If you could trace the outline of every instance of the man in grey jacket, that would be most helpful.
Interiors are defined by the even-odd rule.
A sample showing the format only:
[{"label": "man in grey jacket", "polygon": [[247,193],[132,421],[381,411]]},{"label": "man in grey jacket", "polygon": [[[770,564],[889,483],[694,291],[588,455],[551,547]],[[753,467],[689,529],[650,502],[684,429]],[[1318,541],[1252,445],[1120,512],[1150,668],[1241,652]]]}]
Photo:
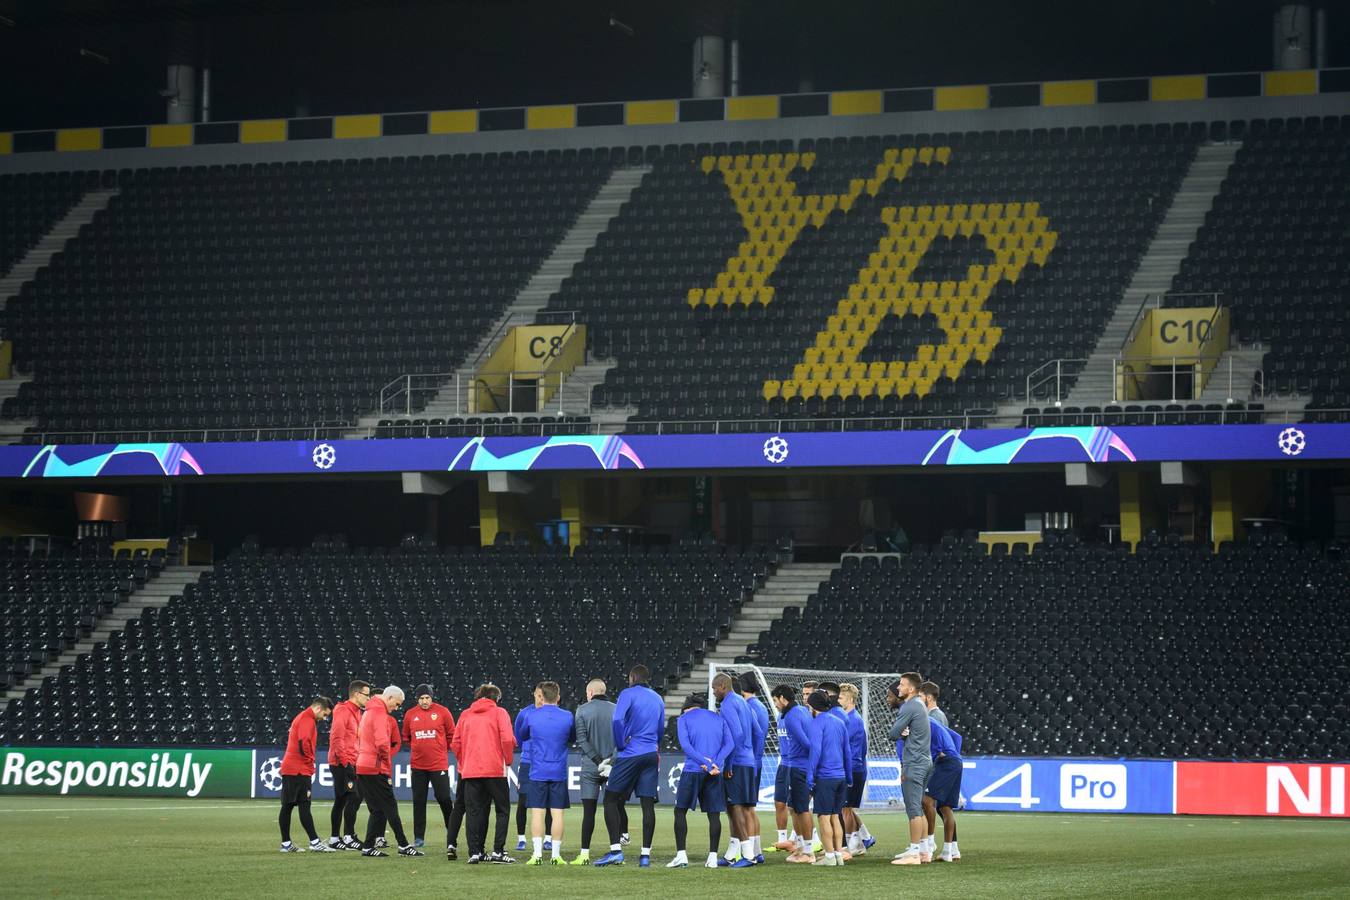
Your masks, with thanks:
[{"label": "man in grey jacket", "polygon": [[908,848],[891,861],[896,865],[917,865],[923,862],[931,862],[931,854],[925,859],[921,848],[927,832],[923,803],[924,792],[933,769],[928,711],[919,694],[923,680],[919,673],[902,674],[899,680],[888,686],[887,701],[889,707],[899,711],[889,733],[890,738],[897,742],[900,751],[902,780],[901,789],[909,823],[910,843]]},{"label": "man in grey jacket", "polygon": [[[583,807],[583,816],[580,854],[569,865],[590,865],[589,848],[594,829],[597,809],[603,787],[603,780],[599,773],[599,763],[613,757],[615,750],[612,726],[615,704],[606,697],[606,682],[594,678],[586,686],[587,702],[576,709],[575,716],[576,741],[582,760],[580,775],[580,794]],[[624,834],[626,838],[627,826],[625,810]]]}]

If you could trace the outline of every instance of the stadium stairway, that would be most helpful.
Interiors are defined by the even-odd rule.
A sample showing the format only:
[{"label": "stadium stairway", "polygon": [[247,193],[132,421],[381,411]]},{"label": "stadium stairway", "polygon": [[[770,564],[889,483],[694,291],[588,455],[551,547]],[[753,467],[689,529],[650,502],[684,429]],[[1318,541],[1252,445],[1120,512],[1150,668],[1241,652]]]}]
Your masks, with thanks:
[{"label": "stadium stairway", "polygon": [[[478,364],[488,356],[512,326],[531,324],[616,216],[650,170],[650,165],[616,168],[552,251],[502,314],[485,333],[454,374],[432,397],[419,414],[425,417],[453,417],[467,414],[469,389]],[[589,412],[591,390],[616,363],[611,360],[594,360],[576,370],[564,389],[564,413],[584,415]],[[358,423],[365,429],[374,428],[387,413],[375,412],[360,418]],[[347,435],[352,438],[365,437],[365,430]]]},{"label": "stadium stairway", "polygon": [[777,569],[741,608],[732,621],[727,635],[719,639],[706,656],[665,695],[667,716],[678,716],[685,698],[692,692],[707,690],[711,662],[730,664],[746,654],[751,646],[757,643],[761,634],[782,618],[788,608],[804,609],[809,600],[838,567],[839,563],[788,563],[780,565]]},{"label": "stadium stairway", "polygon": [[1113,360],[1119,355],[1145,299],[1168,291],[1202,225],[1241,146],[1239,142],[1201,145],[1168,210],[1120,301],[1069,392],[1067,403],[1077,406],[1109,404],[1114,398]]},{"label": "stadium stairway", "polygon": [[52,662],[30,676],[25,682],[6,692],[0,700],[1,713],[11,700],[22,698],[27,690],[39,686],[45,678],[58,675],[63,667],[74,664],[79,657],[91,653],[97,645],[105,642],[114,634],[125,629],[127,622],[141,617],[145,609],[163,607],[173,599],[182,596],[188,585],[196,584],[204,573],[212,571],[212,566],[190,565],[169,565],[100,619],[88,637],[78,642]]},{"label": "stadium stairway", "polygon": [[38,271],[49,265],[53,257],[64,249],[68,241],[79,233],[81,227],[92,222],[96,214],[106,208],[111,199],[120,192],[115,188],[105,189],[90,190],[56,222],[48,233],[0,279],[0,308],[4,307],[10,298],[18,295],[23,284],[34,278]]}]

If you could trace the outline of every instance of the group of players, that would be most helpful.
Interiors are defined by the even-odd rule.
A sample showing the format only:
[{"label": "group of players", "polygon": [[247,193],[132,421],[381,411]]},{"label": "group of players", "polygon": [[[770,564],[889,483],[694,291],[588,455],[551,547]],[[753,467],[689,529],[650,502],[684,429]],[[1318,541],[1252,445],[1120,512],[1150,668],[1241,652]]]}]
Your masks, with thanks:
[{"label": "group of players", "polygon": [[[385,829],[393,829],[398,856],[423,857],[428,789],[441,807],[447,833],[447,860],[456,860],[460,826],[467,825],[468,863],[516,863],[506,850],[510,804],[507,774],[519,746],[517,850],[526,850],[525,823],[529,813],[532,853],[526,865],[623,865],[629,837],[626,802],[635,794],[643,812],[639,867],[650,867],[660,770],[658,748],[665,726],[665,700],[648,685],[649,671],[639,664],[629,672],[629,686],[611,703],[602,680],[588,682],[585,702],[573,713],[559,707],[560,686],[548,680],[537,685],[533,703],[510,720],[495,684],[483,684],[457,721],[424,683],[415,689],[416,704],[399,723],[393,715],[406,699],[401,689],[391,685],[375,696],[365,681],[351,681],[346,702],[317,696],[291,723],[282,764],[281,853],[304,852],[290,837],[292,813],[297,811],[313,852],[359,851],[363,856],[386,857]],[[675,799],[675,854],[667,868],[687,868],[687,813],[696,807],[709,817],[709,850],[704,867],[744,868],[765,863],[765,853],[784,852],[788,863],[837,866],[866,853],[876,841],[859,815],[867,777],[867,737],[855,684],[823,682],[772,688],[780,757],[774,789],[777,841],[764,848],[756,809],[770,717],[750,673],[738,679],[721,672],[711,682],[718,711],[710,710],[706,695],[690,695],[677,721],[677,734],[684,759]],[[908,672],[888,686],[887,702],[898,713],[889,734],[899,749],[910,844],[890,862],[905,865],[959,860],[954,809],[960,804],[961,740],[937,705],[939,686]],[[316,833],[310,806],[319,722],[332,716],[328,756],[335,794],[328,842]],[[569,808],[568,757],[573,744],[580,752],[583,817],[580,854],[569,862],[563,859],[565,811]],[[393,759],[404,742],[410,745],[414,816],[412,841],[406,836],[393,790]],[[592,863],[589,849],[599,807],[609,836],[609,851]],[[364,840],[356,838],[356,816],[362,801],[370,809]],[[453,753],[458,763],[458,789],[451,791],[448,756]],[[942,853],[937,853],[933,830],[940,815],[944,826]],[[725,853],[719,856],[723,812],[731,833]],[[492,851],[486,850],[489,810],[496,812]]]}]

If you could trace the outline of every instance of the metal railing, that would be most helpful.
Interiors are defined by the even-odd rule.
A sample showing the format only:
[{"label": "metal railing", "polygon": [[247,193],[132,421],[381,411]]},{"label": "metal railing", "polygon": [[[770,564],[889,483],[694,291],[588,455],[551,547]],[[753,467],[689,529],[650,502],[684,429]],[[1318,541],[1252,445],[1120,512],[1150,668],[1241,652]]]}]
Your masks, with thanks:
[{"label": "metal railing", "polygon": [[1034,408],[1034,412],[1005,416],[992,411],[942,415],[811,418],[766,417],[734,419],[630,421],[622,424],[557,420],[554,416],[500,416],[405,420],[390,426],[362,426],[351,423],[322,423],[301,427],[260,427],[221,429],[113,429],[30,432],[18,442],[26,444],[55,444],[252,441],[365,439],[414,437],[425,438],[621,434],[632,435],[890,431],[968,429],[995,427],[1113,426],[1183,424],[1292,424],[1309,421],[1350,422],[1350,408],[1303,410],[1248,409],[1239,404],[1208,404],[1219,409],[1188,408],[1164,409],[1160,404],[1142,403],[1096,412],[1062,408]]},{"label": "metal railing", "polygon": [[[564,388],[567,383],[567,373],[539,370],[514,370],[506,373],[479,373],[474,376],[473,389],[486,391],[493,401],[493,410],[477,409],[478,413],[513,413],[546,414],[549,408],[555,408],[558,415],[567,414],[564,404]],[[503,374],[507,377],[505,394],[506,403],[503,407],[501,395],[484,378],[500,379]],[[533,391],[533,403],[519,410],[515,408],[518,390],[522,392]],[[551,387],[556,389],[554,395],[545,399],[545,394]],[[590,406],[588,397],[585,403],[579,405],[588,413]],[[571,414],[578,414],[578,410],[574,409]]]},{"label": "metal railing", "polygon": [[1076,381],[1079,375],[1084,372],[1088,359],[1084,358],[1053,359],[1039,366],[1026,376],[1024,397],[1026,405],[1030,406],[1034,394],[1047,385],[1053,385],[1053,399],[1056,404],[1061,403],[1067,392],[1066,380]]},{"label": "metal railing", "polygon": [[411,415],[415,406],[420,409],[422,404],[415,402],[414,396],[428,393],[435,395],[453,381],[457,409],[461,393],[460,386],[460,376],[458,372],[446,373],[418,373],[401,375],[381,388],[376,414],[383,416],[400,414]]},{"label": "metal railing", "polygon": [[[434,395],[453,385],[455,415],[468,414],[463,381],[459,371],[454,372],[408,373],[395,378],[381,388],[376,411],[378,416],[399,415],[410,416],[424,405],[418,398],[427,394]],[[578,324],[576,311],[570,310],[554,311],[542,310],[535,313],[519,313],[506,316],[489,338],[483,350],[479,351],[466,367],[472,372],[468,384],[471,389],[486,385],[482,378],[483,373],[479,371],[481,362],[494,351],[509,328],[524,324],[549,324],[548,319],[558,319],[566,322],[567,326],[561,337],[563,344],[573,335]]]},{"label": "metal railing", "polygon": [[[1205,390],[1214,382],[1216,375],[1223,380],[1225,387],[1224,401],[1228,403],[1250,400],[1261,400],[1265,398],[1264,379],[1260,370],[1254,371],[1252,383],[1242,397],[1236,396],[1234,389],[1234,360],[1230,355],[1219,372],[1211,370],[1205,378],[1202,369],[1204,362],[1193,357],[1172,357],[1169,362],[1159,366],[1156,357],[1130,359],[1118,358],[1114,359],[1113,403],[1198,401]],[[1155,385],[1161,381],[1167,385],[1169,396],[1130,398],[1125,386],[1127,379],[1137,392],[1146,385]],[[1178,379],[1182,375],[1190,379],[1191,396],[1179,396]],[[1138,371],[1132,362],[1142,362],[1148,371]]]}]

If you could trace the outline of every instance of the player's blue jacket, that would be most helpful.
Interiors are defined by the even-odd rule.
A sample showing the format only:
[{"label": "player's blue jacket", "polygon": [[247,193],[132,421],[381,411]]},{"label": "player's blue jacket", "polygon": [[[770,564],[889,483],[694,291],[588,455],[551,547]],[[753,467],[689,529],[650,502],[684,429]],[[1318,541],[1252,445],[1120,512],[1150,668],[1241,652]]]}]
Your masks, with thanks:
[{"label": "player's blue jacket", "polygon": [[945,727],[936,721],[930,720],[931,742],[931,752],[932,758],[935,762],[940,755],[960,761],[961,757],[960,752],[962,740],[960,735],[951,728]]},{"label": "player's blue jacket", "polygon": [[846,724],[851,758],[855,771],[860,769],[866,772],[867,744],[867,738],[865,724],[860,714],[856,709],[846,714]]},{"label": "player's blue jacket", "polygon": [[574,717],[572,713],[552,704],[546,704],[534,710],[526,717],[519,735],[530,742],[532,756],[530,773],[531,781],[567,781],[568,748],[575,738]]},{"label": "player's blue jacket", "polygon": [[714,765],[720,769],[725,769],[726,761],[734,748],[734,741],[727,719],[709,710],[696,708],[682,714],[676,719],[679,744],[685,755],[684,772],[697,772],[702,767],[710,770]]},{"label": "player's blue jacket", "polygon": [[532,750],[530,742],[522,736],[522,729],[530,714],[534,712],[536,707],[532,705],[523,708],[518,712],[513,724],[513,730],[516,741],[520,749],[519,763],[524,764],[532,764]]},{"label": "player's blue jacket", "polygon": [[804,768],[808,761],[810,744],[809,727],[812,721],[808,709],[798,704],[794,704],[780,718],[779,732],[780,765]]},{"label": "player's blue jacket", "polygon": [[753,747],[753,717],[744,699],[734,690],[718,701],[719,713],[728,721],[735,744],[735,748],[729,761],[732,765],[754,767],[756,763]]},{"label": "player's blue jacket", "polygon": [[632,757],[657,752],[665,721],[665,707],[663,698],[646,684],[637,684],[627,688],[620,693],[614,712],[612,727],[617,758]]},{"label": "player's blue jacket", "polygon": [[813,787],[820,779],[842,778],[847,782],[852,783],[853,771],[851,755],[849,751],[846,727],[839,717],[826,713],[815,716],[811,723],[809,758],[806,767],[808,787]]},{"label": "player's blue jacket", "polygon": [[751,697],[746,700],[747,707],[750,711],[753,722],[753,737],[752,741],[756,768],[761,767],[765,749],[765,740],[769,727],[770,721],[768,711],[758,697]]}]

